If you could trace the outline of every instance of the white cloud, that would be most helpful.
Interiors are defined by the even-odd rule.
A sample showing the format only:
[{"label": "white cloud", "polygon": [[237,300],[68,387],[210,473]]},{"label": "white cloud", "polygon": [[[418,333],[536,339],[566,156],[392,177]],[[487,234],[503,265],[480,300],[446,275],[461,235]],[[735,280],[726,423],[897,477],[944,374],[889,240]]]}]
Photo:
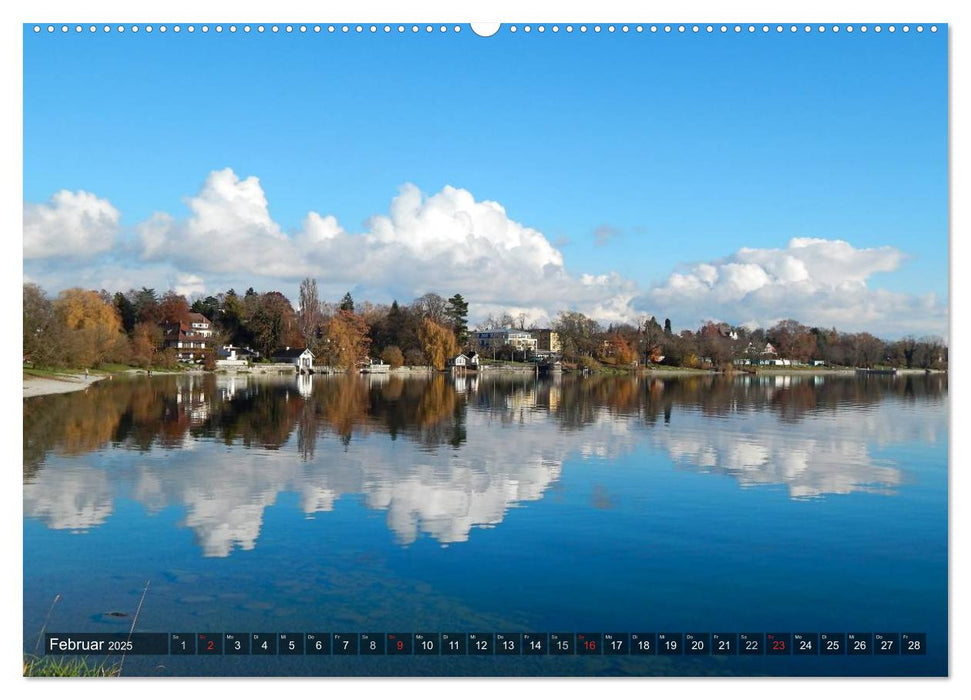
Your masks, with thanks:
[{"label": "white cloud", "polygon": [[[459,291],[469,302],[472,325],[494,313],[524,313],[529,323],[548,324],[560,310],[578,310],[604,323],[635,321],[646,314],[672,318],[676,327],[694,327],[707,318],[767,326],[789,316],[809,324],[888,335],[946,333],[947,309],[934,295],[915,296],[872,287],[873,274],[898,270],[906,255],[893,247],[857,248],[843,240],[794,237],[785,248],[742,248],[725,259],[701,262],[670,274],[665,282],[644,292],[637,283],[616,273],[596,274],[567,269],[561,252],[542,232],[513,219],[500,203],[476,199],[469,190],[448,186],[430,196],[408,183],[391,200],[386,214],[372,216],[358,232],[347,231],[334,216],[308,211],[298,230],[287,232],[274,218],[258,177],[241,177],[228,168],[210,173],[197,194],[186,199],[188,218],[158,212],[135,227],[139,263],[131,264],[131,251],[120,246],[94,266],[87,256],[110,248],[118,230],[119,214],[107,201],[86,193],[58,192],[47,205],[25,204],[25,273],[45,286],[120,289],[141,285],[175,289],[188,295],[211,293],[242,286],[279,290],[295,298],[299,281],[306,276],[317,278],[323,298],[339,298],[346,290],[375,302],[408,301],[430,290],[447,296]],[[30,260],[56,254],[66,256],[55,261]]]},{"label": "white cloud", "polygon": [[75,192],[63,190],[56,192],[46,204],[24,203],[23,212],[24,241],[23,254],[25,259],[61,257],[78,257],[87,258],[110,249],[119,230],[120,212],[107,200],[82,190]]},{"label": "white cloud", "polygon": [[[182,525],[192,530],[204,557],[222,557],[257,546],[266,509],[276,503],[281,493],[295,493],[306,516],[329,513],[343,496],[362,496],[366,508],[385,512],[387,525],[400,544],[409,544],[424,534],[444,544],[467,542],[474,530],[500,525],[510,509],[541,500],[561,476],[564,462],[576,455],[609,459],[632,450],[640,436],[630,428],[616,425],[618,417],[605,407],[592,408],[583,430],[561,431],[557,423],[536,410],[541,398],[537,384],[518,387],[490,412],[469,411],[465,417],[466,439],[459,454],[451,447],[430,448],[416,441],[359,440],[348,450],[326,450],[306,463],[295,458],[291,446],[278,450],[211,451],[212,445],[187,437],[178,449],[153,449],[141,455],[135,468],[119,470],[110,460],[94,468],[86,465],[71,469],[53,459],[24,488],[24,513],[56,529],[93,529],[107,520],[116,499],[133,498],[153,514],[173,505],[186,512]],[[216,387],[226,401],[250,387],[294,381],[217,375]],[[479,379],[457,378],[455,390],[475,392]],[[545,403],[559,402],[559,387],[549,387]],[[180,380],[183,390],[193,393],[193,378]],[[324,441],[334,436],[324,431],[315,438]],[[299,440],[295,430],[289,440]]]},{"label": "white cloud", "polygon": [[177,293],[191,298],[192,296],[202,294],[205,290],[205,284],[203,278],[193,274],[180,274],[177,278],[174,289]]},{"label": "white cloud", "polygon": [[361,295],[384,301],[396,296],[409,299],[431,290],[448,295],[456,290],[474,302],[469,312],[484,318],[489,308],[512,307],[530,309],[530,318],[548,319],[565,305],[602,314],[605,321],[634,317],[628,303],[638,293],[634,283],[615,274],[580,278],[566,272],[561,252],[539,231],[513,220],[498,202],[476,200],[468,190],[448,186],[428,197],[413,185],[407,183],[391,201],[387,214],[370,217],[363,231],[349,234],[334,217],[309,211],[300,229],[289,236],[270,215],[268,202],[257,177],[240,178],[230,169],[211,172],[198,194],[186,200],[192,215],[182,222],[160,212],[137,226],[144,261],[169,262],[197,279],[270,278],[291,288],[306,275],[320,279],[322,291],[355,288]]},{"label": "white cloud", "polygon": [[652,289],[636,303],[646,308],[657,309],[689,326],[696,325],[699,319],[710,318],[767,326],[785,318],[794,318],[808,324],[838,327],[841,331],[864,330],[885,334],[921,333],[932,332],[945,335],[948,309],[932,295],[916,296],[870,287],[873,274],[897,270],[907,256],[894,247],[856,248],[846,241],[818,238],[792,238],[785,249],[742,248],[727,258],[695,265],[684,271],[672,273],[664,283]]},{"label": "white cloud", "polygon": [[104,470],[83,463],[51,474],[51,470],[41,470],[37,477],[23,484],[23,512],[44,521],[50,529],[66,529],[84,532],[102,525],[113,512],[113,488]]},{"label": "white cloud", "polygon": [[169,260],[190,273],[204,272],[231,273],[243,276],[286,277],[299,276],[310,271],[302,264],[298,249],[269,213],[268,203],[258,178],[251,176],[241,180],[230,168],[210,173],[198,194],[185,200],[192,216],[182,222],[164,213],[157,213],[136,228],[141,240],[143,260]]},{"label": "white cloud", "polygon": [[[517,388],[489,411],[471,410],[465,414],[466,439],[460,450],[425,445],[416,440],[356,439],[347,451],[322,444],[316,457],[304,463],[294,456],[296,430],[282,449],[224,450],[212,442],[188,436],[178,449],[153,449],[140,454],[136,468],[121,468],[115,459],[73,466],[56,455],[24,487],[24,514],[54,529],[90,530],[102,525],[112,513],[116,499],[134,499],[153,514],[173,505],[186,512],[182,525],[191,529],[205,557],[223,557],[258,546],[265,510],[294,493],[305,515],[325,517],[342,497],[360,496],[367,509],[385,512],[387,526],[402,545],[426,535],[443,544],[466,542],[477,529],[501,525],[510,510],[543,499],[562,477],[564,466],[578,458],[610,460],[642,450],[645,442],[664,450],[675,464],[692,470],[729,476],[745,487],[783,485],[793,499],[862,492],[891,495],[908,482],[907,464],[886,459],[887,447],[920,443],[937,444],[947,440],[946,401],[918,407],[890,398],[853,414],[853,430],[847,430],[845,415],[831,411],[813,411],[794,424],[772,411],[734,410],[718,417],[718,430],[712,430],[710,415],[676,407],[676,418],[662,430],[646,428],[642,412],[619,413],[605,405],[590,406],[581,429],[565,429],[544,410],[561,404],[561,387],[526,384]],[[742,394],[759,406],[774,406],[806,378],[781,376],[766,380],[742,379]],[[221,400],[230,400],[248,387],[295,381],[218,375],[215,381]],[[456,379],[457,391],[478,391],[478,377]],[[315,439],[325,441],[336,437],[325,429]],[[192,391],[192,377],[182,382]]]},{"label": "white cloud", "polygon": [[[781,429],[777,416],[767,413],[742,412],[721,416],[717,432],[705,424],[706,419],[693,414],[682,415],[678,431],[655,431],[650,434],[652,442],[667,451],[673,462],[698,471],[731,476],[743,486],[785,485],[791,498],[815,498],[833,494],[860,492],[894,494],[907,480],[905,465],[886,460],[882,449],[890,445],[921,442],[936,443],[944,439],[941,429],[943,404],[929,406],[924,410],[911,410],[894,401],[883,401],[853,416],[854,430],[844,431],[845,417],[837,412],[817,412],[794,428]],[[762,391],[770,402],[777,392],[785,391],[802,380],[798,377],[774,377],[774,384],[748,381],[750,391]],[[906,420],[901,420],[901,410],[906,410]]]},{"label": "white cloud", "polygon": [[302,231],[301,241],[310,245],[320,243],[331,240],[344,233],[343,228],[338,224],[337,219],[333,216],[329,216],[323,217],[316,212],[311,211],[304,220]]},{"label": "white cloud", "polygon": [[142,257],[148,259],[159,257],[167,252],[170,245],[168,239],[175,225],[175,219],[170,215],[163,212],[155,212],[149,219],[139,224],[136,228],[142,242]]}]

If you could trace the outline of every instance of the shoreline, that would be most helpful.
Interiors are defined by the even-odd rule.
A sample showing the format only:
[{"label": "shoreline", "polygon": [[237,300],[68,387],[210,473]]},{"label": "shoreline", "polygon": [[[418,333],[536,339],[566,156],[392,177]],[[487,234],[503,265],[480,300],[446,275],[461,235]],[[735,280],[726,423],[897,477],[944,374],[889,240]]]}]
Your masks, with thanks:
[{"label": "shoreline", "polygon": [[[809,368],[773,367],[761,367],[753,374],[764,375],[781,375],[785,374],[792,375],[809,375],[813,374],[826,375],[855,375],[857,372],[857,368]],[[919,368],[896,368],[896,376],[907,375],[940,374],[947,374],[947,370],[927,370]],[[737,374],[753,373],[740,370],[735,372]]]},{"label": "shoreline", "polygon": [[[763,376],[856,375],[856,368],[815,368],[763,367],[753,372],[740,370],[732,372],[674,367],[669,368],[653,367],[623,374],[664,377],[711,376]],[[113,376],[110,374],[89,374],[86,380],[83,374],[70,373],[48,376],[37,376],[23,373],[23,398],[75,392],[86,389],[94,383]],[[485,371],[486,375],[509,373],[533,374],[534,369],[529,367],[506,367],[498,366]],[[398,375],[424,375],[437,373],[431,368],[403,367],[389,372]],[[948,374],[947,370],[901,369],[897,369],[897,376],[933,374]],[[147,371],[132,368],[121,374],[130,376],[147,375]],[[153,375],[167,375],[182,374],[183,372],[167,370],[156,370]],[[226,374],[225,370],[212,372],[198,370],[184,373],[201,374]],[[262,372],[251,372],[245,371],[238,374],[265,374]],[[590,376],[612,373],[594,371]],[[571,375],[576,373],[566,372]]]},{"label": "shoreline", "polygon": [[23,398],[29,398],[41,396],[73,392],[86,389],[93,383],[104,379],[109,375],[89,374],[86,379],[83,374],[67,374],[45,377],[23,374]]}]

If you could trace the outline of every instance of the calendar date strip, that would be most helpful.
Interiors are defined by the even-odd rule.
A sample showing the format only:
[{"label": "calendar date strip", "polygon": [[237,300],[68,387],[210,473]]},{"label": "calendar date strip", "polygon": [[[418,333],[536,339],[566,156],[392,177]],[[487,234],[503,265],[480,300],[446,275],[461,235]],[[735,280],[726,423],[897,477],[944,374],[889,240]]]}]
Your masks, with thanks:
[{"label": "calendar date strip", "polygon": [[439,656],[462,655],[500,656],[651,655],[866,656],[883,655],[926,656],[926,633],[685,633],[679,632],[595,633],[409,633],[253,633],[249,632],[203,633],[144,633],[46,633],[45,652],[49,655],[268,655]]}]

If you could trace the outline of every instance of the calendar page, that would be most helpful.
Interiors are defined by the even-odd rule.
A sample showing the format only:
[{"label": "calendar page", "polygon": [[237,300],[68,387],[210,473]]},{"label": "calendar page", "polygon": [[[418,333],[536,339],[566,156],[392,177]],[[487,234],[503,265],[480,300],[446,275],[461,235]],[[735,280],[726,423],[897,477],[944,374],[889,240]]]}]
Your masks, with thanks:
[{"label": "calendar page", "polygon": [[325,21],[310,21],[125,22],[37,16],[23,24],[23,663],[25,676],[594,677],[606,676],[939,677],[948,675],[949,286],[948,26],[947,22],[673,22],[617,21]]}]

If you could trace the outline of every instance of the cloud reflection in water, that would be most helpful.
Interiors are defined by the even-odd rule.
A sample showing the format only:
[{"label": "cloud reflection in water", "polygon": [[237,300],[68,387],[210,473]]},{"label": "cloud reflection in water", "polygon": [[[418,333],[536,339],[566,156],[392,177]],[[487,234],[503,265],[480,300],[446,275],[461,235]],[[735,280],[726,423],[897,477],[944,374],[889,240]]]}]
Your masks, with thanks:
[{"label": "cloud reflection in water", "polygon": [[[222,557],[257,546],[265,511],[284,493],[296,493],[306,515],[331,512],[341,497],[359,494],[368,509],[386,511],[386,523],[402,546],[426,535],[443,544],[465,542],[473,529],[500,525],[509,509],[542,499],[570,458],[608,460],[642,449],[693,469],[730,475],[742,485],[784,484],[792,499],[861,492],[890,494],[906,482],[901,468],[871,455],[873,444],[938,441],[944,425],[946,378],[918,377],[869,384],[852,379],[777,381],[701,378],[670,380],[612,377],[536,382],[530,378],[400,380],[396,377],[368,381],[353,377],[306,380],[207,376],[107,383],[88,393],[45,398],[25,405],[24,513],[55,529],[87,530],[103,524],[111,515],[115,498],[132,498],[152,513],[178,506],[205,556]],[[103,420],[94,439],[75,436],[73,414],[95,411]],[[603,486],[598,484],[594,506],[604,507]]]}]

